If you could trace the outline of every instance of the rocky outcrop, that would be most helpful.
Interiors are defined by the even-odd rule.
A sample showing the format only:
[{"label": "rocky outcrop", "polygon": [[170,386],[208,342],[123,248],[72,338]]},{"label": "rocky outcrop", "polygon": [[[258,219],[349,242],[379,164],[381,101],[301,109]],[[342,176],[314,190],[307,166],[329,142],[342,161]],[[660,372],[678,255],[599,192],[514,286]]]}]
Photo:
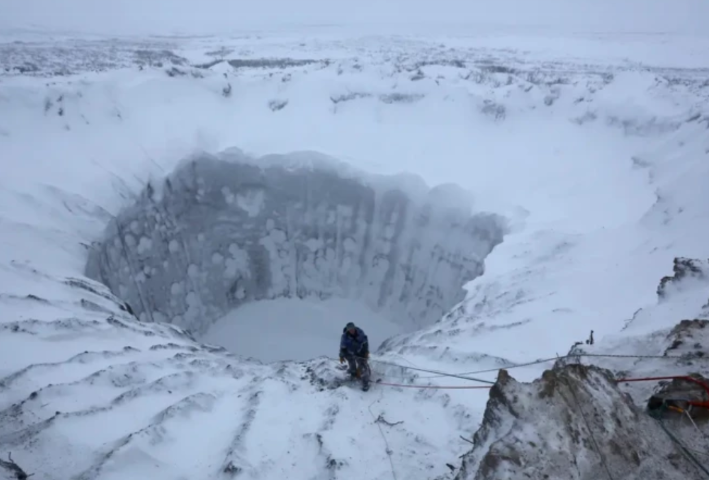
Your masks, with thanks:
[{"label": "rocky outcrop", "polygon": [[672,344],[664,351],[664,355],[683,356],[689,360],[693,358],[709,358],[709,353],[707,349],[709,346],[709,320],[700,319],[688,320],[686,319],[679,322],[670,332],[667,336],[667,340]]},{"label": "rocky outcrop", "polygon": [[[673,261],[673,274],[662,277],[656,290],[658,299],[657,304],[643,307],[636,310],[632,317],[627,320],[622,330],[633,331],[644,331],[648,333],[656,327],[660,329],[662,325],[669,326],[668,322],[684,319],[709,319],[709,260],[705,260],[682,257],[676,257]],[[691,320],[684,320],[681,322],[688,322]],[[679,324],[679,328],[686,328]]]},{"label": "rocky outcrop", "polygon": [[32,475],[28,475],[12,458],[11,454],[10,454],[7,461],[0,459],[0,480],[24,480],[28,479]]},{"label": "rocky outcrop", "polygon": [[429,189],[419,178],[406,176],[392,177],[365,175],[316,155],[252,159],[236,151],[217,158],[208,156],[194,158],[169,176],[161,186],[150,185],[135,204],[116,217],[107,228],[105,240],[90,253],[86,275],[102,282],[131,306],[140,320],[173,322],[198,334],[205,331],[213,321],[246,302],[281,297],[344,297],[359,300],[410,328],[434,322],[464,297],[463,284],[483,273],[483,259],[504,236],[501,218],[490,215],[471,215],[469,197],[458,188],[450,185]]},{"label": "rocky outcrop", "polygon": [[657,480],[700,479],[702,474],[681,453],[655,420],[635,406],[627,395],[620,391],[609,371],[592,366],[574,365],[558,366],[543,373],[542,378],[528,384],[516,382],[504,369],[500,371],[497,382],[491,390],[482,425],[474,437],[474,449],[466,455],[456,480],[532,479],[597,480],[603,478]]},{"label": "rocky outcrop", "polygon": [[676,284],[686,279],[694,278],[695,279],[704,279],[709,271],[709,261],[680,257],[676,257],[673,262],[673,275],[663,277],[658,285],[657,292],[658,297],[662,299],[666,297],[669,285]]}]

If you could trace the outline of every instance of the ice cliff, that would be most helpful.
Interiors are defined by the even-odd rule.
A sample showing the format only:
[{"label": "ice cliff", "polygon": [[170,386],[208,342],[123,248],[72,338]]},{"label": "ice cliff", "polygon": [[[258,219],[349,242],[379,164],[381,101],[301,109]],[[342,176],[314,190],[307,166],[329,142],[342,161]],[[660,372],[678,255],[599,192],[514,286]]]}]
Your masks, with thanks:
[{"label": "ice cliff", "polygon": [[216,157],[204,155],[192,158],[167,177],[162,185],[149,184],[135,204],[122,211],[108,226],[105,240],[90,253],[86,275],[102,282],[130,305],[142,321],[167,321],[201,334],[214,320],[246,302],[280,297],[335,296],[357,299],[411,329],[435,322],[465,296],[462,285],[483,273],[483,259],[502,240],[504,229],[501,217],[471,213],[471,201],[467,194],[451,184],[429,189],[418,177],[364,175],[322,156],[308,153],[252,159],[235,150]]}]

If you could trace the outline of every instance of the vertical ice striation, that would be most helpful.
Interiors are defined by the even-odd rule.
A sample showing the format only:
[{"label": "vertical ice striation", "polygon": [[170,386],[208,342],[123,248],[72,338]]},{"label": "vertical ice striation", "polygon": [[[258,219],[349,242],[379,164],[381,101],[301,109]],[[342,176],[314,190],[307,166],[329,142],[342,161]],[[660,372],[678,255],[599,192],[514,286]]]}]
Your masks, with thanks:
[{"label": "vertical ice striation", "polygon": [[410,329],[434,322],[464,297],[463,284],[483,273],[483,259],[504,237],[501,218],[485,214],[471,215],[469,198],[457,187],[448,184],[429,190],[419,178],[408,176],[377,176],[358,173],[315,154],[300,154],[252,159],[237,151],[215,157],[204,155],[190,159],[168,177],[159,188],[149,185],[135,204],[121,212],[107,228],[105,239],[89,256],[86,275],[101,281],[130,305],[142,321],[168,321],[202,334],[215,319],[247,302],[282,297],[343,297],[359,300]]}]

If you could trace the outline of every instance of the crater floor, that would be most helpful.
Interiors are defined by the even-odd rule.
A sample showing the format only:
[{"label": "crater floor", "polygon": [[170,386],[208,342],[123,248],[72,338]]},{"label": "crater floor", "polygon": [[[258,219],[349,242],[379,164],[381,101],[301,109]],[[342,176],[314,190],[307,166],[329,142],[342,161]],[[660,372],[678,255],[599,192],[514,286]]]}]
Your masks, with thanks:
[{"label": "crater floor", "polygon": [[334,298],[326,300],[280,298],[248,303],[217,320],[199,340],[221,346],[236,354],[268,362],[289,360],[302,361],[321,356],[336,357],[339,346],[339,339],[345,324],[352,321],[367,333],[372,352],[386,339],[403,332],[402,326],[392,321],[384,315],[373,311],[362,303],[348,299]]}]

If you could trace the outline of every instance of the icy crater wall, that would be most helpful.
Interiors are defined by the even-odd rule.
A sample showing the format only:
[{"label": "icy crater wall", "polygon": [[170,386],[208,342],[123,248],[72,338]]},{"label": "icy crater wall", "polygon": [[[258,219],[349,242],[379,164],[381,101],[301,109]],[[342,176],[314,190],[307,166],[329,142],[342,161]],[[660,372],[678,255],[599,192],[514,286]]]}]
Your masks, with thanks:
[{"label": "icy crater wall", "polygon": [[483,273],[483,259],[504,237],[503,218],[487,214],[471,215],[469,198],[456,186],[444,185],[429,190],[417,177],[389,177],[357,174],[314,154],[290,157],[268,156],[256,160],[234,151],[216,157],[202,156],[191,159],[166,178],[163,185],[149,185],[134,204],[119,214],[108,226],[104,240],[89,254],[86,275],[103,282],[116,294],[127,301],[142,321],[169,321],[201,335],[217,318],[247,302],[281,297],[356,298],[410,329],[434,322],[464,297],[463,284]]}]

